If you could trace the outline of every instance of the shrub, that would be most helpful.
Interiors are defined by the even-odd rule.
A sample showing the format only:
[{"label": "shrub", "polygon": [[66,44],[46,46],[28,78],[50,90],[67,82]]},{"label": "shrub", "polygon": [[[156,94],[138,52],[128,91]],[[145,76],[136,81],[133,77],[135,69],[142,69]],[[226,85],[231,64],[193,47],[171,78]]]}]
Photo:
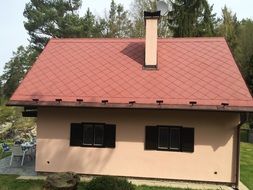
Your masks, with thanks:
[{"label": "shrub", "polygon": [[253,129],[253,121],[252,122],[251,121],[249,125],[250,129]]},{"label": "shrub", "polygon": [[86,190],[134,190],[135,188],[133,184],[129,182],[125,179],[117,178],[115,177],[106,176],[102,177],[97,177],[92,179],[86,186]]}]

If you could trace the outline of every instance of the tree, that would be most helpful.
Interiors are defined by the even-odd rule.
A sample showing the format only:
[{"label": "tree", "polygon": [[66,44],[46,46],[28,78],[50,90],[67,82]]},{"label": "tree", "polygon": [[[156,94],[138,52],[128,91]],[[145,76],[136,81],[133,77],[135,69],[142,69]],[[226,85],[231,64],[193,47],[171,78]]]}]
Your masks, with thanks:
[{"label": "tree", "polygon": [[[131,36],[141,38],[139,37],[144,37],[145,33],[144,18],[144,11],[155,11],[156,9],[156,4],[154,1],[150,0],[135,0],[131,5],[131,14],[133,22],[133,30]],[[167,21],[167,17],[166,16],[160,18],[158,29],[158,35],[161,37],[166,37],[171,36],[171,31],[170,33],[169,26]],[[171,1],[167,0],[168,6],[170,6],[170,2]]]},{"label": "tree", "polygon": [[18,47],[16,52],[13,53],[13,56],[10,61],[5,64],[4,71],[3,75],[1,76],[2,88],[2,93],[4,98],[9,98],[13,93],[26,73],[32,65],[38,55],[38,51],[34,50],[30,45],[26,48],[23,47],[23,46],[19,46],[21,47]]},{"label": "tree", "polygon": [[214,26],[215,24],[215,18],[216,14],[212,14],[213,8],[213,6],[210,6],[206,0],[191,0],[193,1],[185,0],[174,0],[176,1],[170,3],[172,3],[172,11],[169,12],[168,21],[169,19],[169,26],[172,32],[174,37],[191,37],[210,36],[214,36],[215,34]]},{"label": "tree", "polygon": [[30,36],[30,40],[31,44],[37,48],[37,49],[42,50],[48,40],[52,37],[56,38],[69,37],[83,37],[83,25],[82,20],[77,13],[77,11],[81,6],[81,0],[31,0],[31,2],[27,3],[24,11],[24,15],[27,20],[24,25]]},{"label": "tree", "polygon": [[236,60],[238,61],[238,55],[240,50],[237,48],[239,48],[238,45],[239,25],[239,21],[238,23],[236,14],[233,14],[231,10],[230,10],[225,6],[222,10],[222,19],[218,22],[220,22],[218,29],[219,31],[219,35],[221,35],[225,37],[232,52]]},{"label": "tree", "polygon": [[246,84],[247,82],[249,89],[250,87],[251,92],[253,92],[253,55],[252,55],[249,61],[245,64],[244,69]]},{"label": "tree", "polygon": [[106,22],[106,32],[105,37],[109,37],[110,38],[114,37],[118,38],[125,37],[129,37],[131,33],[132,29],[132,24],[130,19],[129,18],[129,14],[126,10],[125,12],[123,5],[119,4],[118,5],[112,0],[109,12],[109,13],[108,17],[107,15],[105,20]]},{"label": "tree", "polygon": [[251,92],[253,92],[253,47],[253,20],[249,19],[245,19],[247,20],[243,20],[240,22],[238,40],[238,44],[240,51],[237,56],[237,58],[239,62],[241,67],[247,83],[250,88]]},{"label": "tree", "polygon": [[239,45],[241,49],[241,53],[239,56],[239,60],[241,64],[250,62],[250,60],[253,55],[253,20],[249,19],[245,19],[247,20],[242,20],[239,25],[238,40],[238,47]]},{"label": "tree", "polygon": [[144,19],[144,11],[151,11],[155,9],[155,4],[151,1],[153,0],[135,0],[131,5],[131,13],[133,20],[133,25],[134,29],[132,33],[132,36],[137,37],[144,37],[145,32]]},{"label": "tree", "polygon": [[98,20],[95,15],[93,15],[89,8],[88,8],[84,17],[83,18],[83,24],[84,24],[83,28],[84,34],[83,32],[83,37],[91,38],[96,37],[103,37],[106,26],[105,20],[100,18]]}]

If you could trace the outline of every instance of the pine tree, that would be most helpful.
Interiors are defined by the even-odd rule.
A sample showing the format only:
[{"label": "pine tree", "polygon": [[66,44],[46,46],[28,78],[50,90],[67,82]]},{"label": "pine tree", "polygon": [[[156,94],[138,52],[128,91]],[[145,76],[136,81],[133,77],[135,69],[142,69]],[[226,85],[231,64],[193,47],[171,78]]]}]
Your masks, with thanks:
[{"label": "pine tree", "polygon": [[83,37],[90,38],[99,37],[103,37],[105,28],[105,24],[103,19],[97,19],[95,15],[93,15],[89,8],[88,8],[84,17],[83,18]]},{"label": "pine tree", "polygon": [[27,3],[24,11],[24,15],[27,20],[24,25],[30,36],[30,40],[31,44],[37,48],[37,49],[42,50],[48,40],[52,37],[56,38],[69,37],[83,37],[83,25],[82,20],[79,16],[77,12],[81,6],[81,0],[32,0],[28,3]]},{"label": "pine tree", "polygon": [[246,83],[248,84],[248,88],[249,87],[251,92],[253,93],[253,54],[250,59],[246,64],[245,66],[244,64],[244,70]]},{"label": "pine tree", "polygon": [[241,52],[240,47],[238,44],[238,42],[239,28],[240,24],[237,19],[236,14],[235,14],[225,6],[222,10],[222,17],[219,21],[218,29],[219,35],[220,36],[224,36],[228,43],[230,50],[231,50],[234,57],[238,64],[240,64],[239,61],[239,57]]},{"label": "pine tree", "polygon": [[106,33],[105,37],[109,37],[110,38],[114,37],[116,38],[129,37],[131,33],[132,29],[132,25],[131,21],[129,17],[129,13],[126,11],[124,9],[123,5],[119,4],[117,5],[114,0],[112,0],[108,16],[106,16]]},{"label": "pine tree", "polygon": [[169,12],[169,25],[174,37],[191,37],[210,36],[214,36],[215,34],[214,26],[215,24],[215,14],[212,14],[213,7],[209,5],[207,1],[205,0],[175,0],[172,4],[172,11]]},{"label": "pine tree", "polygon": [[2,94],[4,98],[9,98],[15,90],[26,73],[32,65],[39,53],[30,46],[26,48],[22,46],[19,47],[18,47],[16,52],[13,53],[13,56],[9,62],[5,64],[4,71],[3,75],[1,76],[2,90]]},{"label": "pine tree", "polygon": [[232,52],[236,59],[238,59],[238,50],[239,52],[238,45],[239,26],[239,24],[236,14],[233,14],[231,10],[230,10],[225,6],[222,10],[222,18],[220,21],[219,30],[219,34],[225,37],[227,41]]},{"label": "pine tree", "polygon": [[[243,20],[240,22],[238,40],[238,46],[236,54],[238,62],[239,63],[245,77],[245,79],[252,93],[253,93],[253,47],[253,20],[249,19],[245,19],[247,20]],[[240,50],[238,53],[238,49]]]}]

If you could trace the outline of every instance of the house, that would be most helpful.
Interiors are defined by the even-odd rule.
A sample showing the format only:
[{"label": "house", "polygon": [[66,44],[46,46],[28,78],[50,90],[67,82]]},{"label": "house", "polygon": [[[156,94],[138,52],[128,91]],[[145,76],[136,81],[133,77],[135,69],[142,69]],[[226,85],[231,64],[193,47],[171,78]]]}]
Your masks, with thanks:
[{"label": "house", "polygon": [[58,172],[73,171],[81,174],[121,176],[162,179],[187,180],[237,184],[239,175],[239,127],[244,120],[242,116],[246,113],[253,111],[253,102],[252,97],[233,58],[226,42],[223,38],[201,38],[157,39],[157,24],[159,17],[159,13],[145,13],[146,29],[146,39],[51,39],[46,47],[11,98],[8,105],[25,107],[24,116],[37,116],[37,138],[36,171],[41,172]]}]

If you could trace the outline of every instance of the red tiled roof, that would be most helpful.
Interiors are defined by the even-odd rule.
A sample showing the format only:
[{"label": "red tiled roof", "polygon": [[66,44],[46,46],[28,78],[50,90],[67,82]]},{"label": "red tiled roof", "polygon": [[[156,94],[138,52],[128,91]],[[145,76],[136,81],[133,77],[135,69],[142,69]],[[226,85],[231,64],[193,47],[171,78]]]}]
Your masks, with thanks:
[{"label": "red tiled roof", "polygon": [[101,103],[101,100],[107,100],[111,103],[127,104],[131,101],[135,101],[139,104],[156,104],[156,100],[163,100],[165,105],[189,105],[189,101],[197,101],[198,105],[209,106],[217,106],[223,103],[229,103],[229,106],[244,107],[253,107],[253,103],[252,98],[227,45],[226,41],[222,38],[188,38],[183,39],[158,39],[158,70],[149,70],[143,69],[145,41],[142,39],[52,39],[11,98],[11,102],[17,101],[21,102],[25,101],[28,102],[35,98],[42,102],[53,102],[57,99],[62,99],[63,102],[76,102],[76,99],[82,99],[86,102],[95,103]]}]

